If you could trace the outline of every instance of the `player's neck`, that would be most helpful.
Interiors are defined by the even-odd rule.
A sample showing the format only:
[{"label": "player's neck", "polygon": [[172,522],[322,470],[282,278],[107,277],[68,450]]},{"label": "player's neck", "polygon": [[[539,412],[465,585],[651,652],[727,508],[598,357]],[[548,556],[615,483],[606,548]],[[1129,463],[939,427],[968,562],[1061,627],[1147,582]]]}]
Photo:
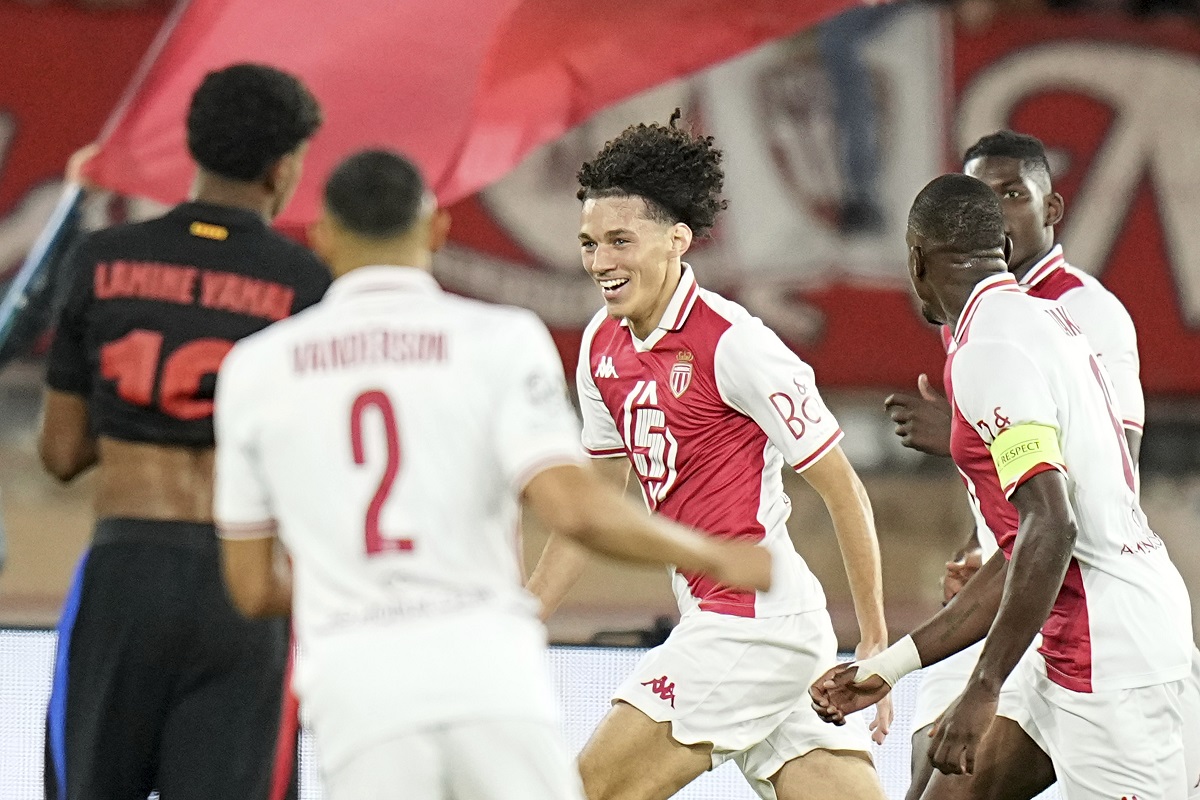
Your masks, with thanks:
[{"label": "player's neck", "polygon": [[329,266],[335,278],[357,269],[370,266],[390,266],[415,268],[428,272],[432,271],[431,255],[428,249],[415,246],[404,246],[396,247],[363,245],[358,247],[351,247],[329,257]]},{"label": "player's neck", "polygon": [[1050,243],[1043,248],[1035,255],[1016,265],[1010,265],[1009,270],[1018,281],[1022,281],[1029,272],[1038,264],[1047,257],[1056,244],[1051,239]]},{"label": "player's neck", "polygon": [[205,203],[250,211],[262,217],[265,222],[271,222],[274,198],[259,184],[229,180],[201,171],[194,181],[190,195],[191,200]]},{"label": "player's neck", "polygon": [[644,315],[632,316],[627,318],[630,329],[638,339],[645,340],[659,325],[677,289],[682,276],[682,265],[678,261],[668,267],[662,290],[651,310]]}]

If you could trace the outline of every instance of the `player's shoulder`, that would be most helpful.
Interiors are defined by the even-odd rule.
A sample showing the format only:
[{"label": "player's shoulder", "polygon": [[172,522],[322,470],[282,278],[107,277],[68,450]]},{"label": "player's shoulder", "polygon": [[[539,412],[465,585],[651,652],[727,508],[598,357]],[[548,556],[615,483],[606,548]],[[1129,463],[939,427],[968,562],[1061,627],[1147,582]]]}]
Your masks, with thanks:
[{"label": "player's shoulder", "polygon": [[1127,309],[1117,296],[1105,286],[1100,280],[1089,274],[1071,266],[1066,266],[1063,270],[1070,273],[1078,282],[1078,287],[1062,295],[1061,303],[1068,308],[1086,315],[1112,318],[1113,321],[1125,321],[1130,319]]},{"label": "player's shoulder", "polygon": [[727,329],[740,324],[762,324],[760,320],[752,314],[742,305],[711,290],[700,288],[698,292],[697,301],[693,313],[698,310],[700,317],[721,328]]},{"label": "player's shoulder", "polygon": [[165,215],[141,221],[121,223],[91,231],[79,239],[79,249],[102,256],[110,252],[120,253],[130,247],[139,245],[149,238],[154,238],[170,227]]}]

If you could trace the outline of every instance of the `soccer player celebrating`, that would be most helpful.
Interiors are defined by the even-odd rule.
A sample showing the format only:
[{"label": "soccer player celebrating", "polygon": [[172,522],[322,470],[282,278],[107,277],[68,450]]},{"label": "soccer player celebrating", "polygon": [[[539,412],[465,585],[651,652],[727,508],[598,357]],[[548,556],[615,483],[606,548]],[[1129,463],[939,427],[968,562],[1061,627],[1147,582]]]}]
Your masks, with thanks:
[{"label": "soccer player celebrating", "polygon": [[[569,800],[580,797],[579,780],[556,728],[556,705],[545,661],[545,632],[531,597],[522,588],[517,542],[518,500],[556,530],[594,550],[646,563],[677,562],[752,592],[771,584],[770,554],[747,542],[718,542],[648,516],[591,472],[579,451],[577,419],[569,403],[561,362],[545,327],[528,311],[488,305],[441,292],[430,274],[431,253],[444,239],[448,224],[412,163],[393,153],[367,150],[347,158],[330,176],[312,241],[337,276],[326,298],[313,308],[238,344],[221,367],[217,397],[216,511],[231,595],[249,615],[285,613],[294,602],[297,640],[302,652],[295,686],[312,725],[330,800],[403,796],[415,800]],[[282,541],[296,574],[277,568],[275,551]]]},{"label": "soccer player celebrating", "polygon": [[329,283],[328,273],[311,252],[267,228],[295,191],[308,141],[320,124],[319,106],[296,78],[268,67],[242,64],[208,74],[192,98],[187,120],[188,147],[198,167],[191,200],[156,220],[104,230],[84,238],[64,264],[70,284],[49,358],[40,454],[46,469],[64,482],[97,465],[96,526],[91,546],[77,572],[61,620],[47,731],[46,796],[63,800],[143,798],[155,789],[168,798],[266,800],[271,789],[288,645],[286,621],[248,622],[230,605],[220,580],[218,544],[212,524],[213,387],[218,365],[235,341],[319,300]]},{"label": "soccer player celebrating", "polygon": [[[1119,300],[1096,279],[1066,263],[1053,231],[1063,215],[1063,199],[1053,188],[1044,146],[1034,137],[1005,130],[985,136],[970,147],[964,157],[964,172],[988,183],[1002,203],[1006,232],[1012,242],[1009,271],[1032,296],[1059,301],[1069,310],[1112,379],[1124,431],[1136,469],[1145,404],[1140,383],[1136,335],[1131,318]],[[979,644],[926,670],[919,692],[913,734],[914,770],[908,798],[918,800],[932,776],[934,789],[926,796],[931,800],[973,797],[969,779],[946,775],[934,775],[926,753],[933,723],[965,686],[983,644]],[[950,424],[949,406],[923,375],[919,382],[919,396],[897,393],[884,401],[905,445],[933,454],[949,454]],[[1031,797],[1055,779],[1047,764],[1042,769],[1014,767],[1006,781],[1012,797]],[[973,497],[970,504],[977,523],[977,535],[985,560],[996,551],[995,535],[985,527]],[[1021,736],[1014,723],[1002,721],[993,735]],[[1200,756],[1200,741],[1188,751],[1194,761]],[[949,327],[941,328],[946,344],[952,339]]]},{"label": "soccer player celebrating", "polygon": [[[584,268],[599,288],[605,304],[584,332],[577,374],[585,448],[615,481],[623,484],[632,465],[647,505],[659,515],[707,531],[719,538],[757,543],[775,555],[775,583],[770,592],[740,592],[707,572],[676,568],[672,580],[682,619],[663,645],[651,651],[617,692],[612,708],[580,755],[580,767],[589,800],[667,798],[705,771],[733,758],[757,794],[769,798],[881,798],[883,794],[870,762],[865,726],[830,737],[804,697],[808,678],[836,662],[836,642],[820,585],[792,546],[785,524],[790,508],[780,477],[785,464],[801,473],[827,504],[842,549],[862,635],[859,653],[875,652],[886,639],[878,549],[869,500],[839,445],[843,433],[817,391],[812,370],[745,308],[699,287],[692,269],[682,259],[696,237],[706,235],[723,205],[721,155],[710,137],[698,137],[676,126],[672,123],[630,126],[579,171],[582,217],[579,237]],[[530,583],[551,611],[583,566],[575,554],[552,537]],[[877,736],[886,733],[891,707],[882,706],[877,717]]]},{"label": "soccer player celebrating", "polygon": [[[954,330],[944,377],[952,406],[951,453],[1001,548],[944,610],[881,655],[828,671],[810,688],[815,708],[832,723],[885,695],[905,673],[950,656],[986,636],[980,660],[960,698],[941,716],[930,747],[934,765],[944,773],[974,773],[977,766],[1015,763],[1040,771],[1050,764],[1065,797],[1186,798],[1190,784],[1185,763],[1182,708],[1192,659],[1190,602],[1181,578],[1138,504],[1135,469],[1121,425],[1111,381],[1072,315],[1062,304],[1029,296],[1005,268],[1010,247],[1000,202],[990,187],[970,176],[948,175],[934,180],[917,196],[908,218],[909,273],[926,316]],[[979,774],[976,796],[1006,797],[1012,787]],[[1020,736],[984,735],[997,713],[1019,725]],[[1042,646],[1028,651],[1040,628]],[[999,693],[1010,673],[1013,691]]]}]

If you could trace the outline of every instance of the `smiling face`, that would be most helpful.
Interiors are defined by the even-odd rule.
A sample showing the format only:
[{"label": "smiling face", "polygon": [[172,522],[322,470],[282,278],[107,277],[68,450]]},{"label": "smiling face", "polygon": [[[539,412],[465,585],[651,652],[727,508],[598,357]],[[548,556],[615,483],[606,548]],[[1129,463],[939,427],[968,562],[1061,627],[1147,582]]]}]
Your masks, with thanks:
[{"label": "smiling face", "polygon": [[680,279],[682,256],[690,245],[693,233],[684,223],[665,223],[650,215],[645,199],[634,196],[588,198],[583,205],[579,237],[583,266],[599,287],[610,316],[627,319],[635,335],[644,339],[658,324]]},{"label": "smiling face", "polygon": [[1028,168],[1020,158],[1001,156],[984,156],[970,160],[964,167],[965,174],[985,182],[1000,198],[1005,224],[1005,232],[1012,241],[1012,252],[1009,263],[1010,269],[1019,279],[1054,246],[1054,227],[1063,217],[1063,201],[1062,196],[1053,191],[1048,177],[1041,170]]}]

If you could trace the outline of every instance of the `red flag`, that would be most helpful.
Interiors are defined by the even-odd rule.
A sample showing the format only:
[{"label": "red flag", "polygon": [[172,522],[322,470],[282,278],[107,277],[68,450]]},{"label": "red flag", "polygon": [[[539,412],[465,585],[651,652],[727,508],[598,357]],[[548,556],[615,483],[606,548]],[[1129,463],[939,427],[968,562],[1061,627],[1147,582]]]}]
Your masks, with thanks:
[{"label": "red flag", "polygon": [[327,121],[311,145],[304,181],[280,223],[305,224],[315,218],[321,181],[341,158],[362,146],[383,145],[405,152],[420,165],[445,205],[470,195],[507,173],[531,149],[556,137],[599,110],[633,94],[729,58],[765,42],[791,34],[852,5],[858,0],[708,0],[704,4],[683,0],[609,0],[603,3],[575,0],[357,0],[349,5],[313,0],[192,0],[179,15],[112,123],[87,174],[101,186],[174,204],[184,198],[193,169],[185,148],[184,117],[189,97],[207,71],[240,61],[264,62],[300,75],[319,99]]}]

